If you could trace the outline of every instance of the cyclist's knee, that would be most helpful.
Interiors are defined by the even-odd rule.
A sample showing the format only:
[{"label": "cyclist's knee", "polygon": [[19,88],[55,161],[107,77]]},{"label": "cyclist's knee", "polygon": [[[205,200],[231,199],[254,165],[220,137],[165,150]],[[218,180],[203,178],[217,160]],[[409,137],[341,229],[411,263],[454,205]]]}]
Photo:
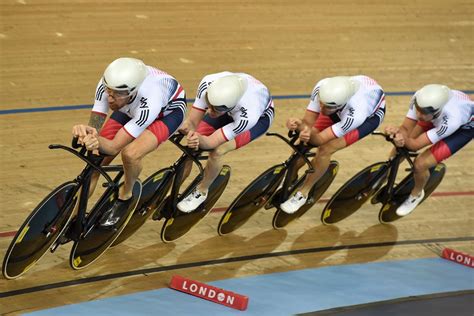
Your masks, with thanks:
[{"label": "cyclist's knee", "polygon": [[138,162],[141,158],[141,154],[140,154],[139,150],[137,150],[136,146],[128,146],[124,148],[121,153],[122,161],[125,163],[134,163]]},{"label": "cyclist's knee", "polygon": [[235,149],[235,146],[232,144],[225,143],[220,146],[216,148],[212,151],[209,153],[209,157],[213,159],[220,159],[226,154],[231,151]]},{"label": "cyclist's knee", "polygon": [[432,163],[427,159],[424,157],[420,156],[416,158],[414,162],[414,171],[417,172],[424,172],[430,168],[432,167]]},{"label": "cyclist's knee", "polygon": [[209,153],[209,158],[214,160],[218,160],[222,158],[227,152],[228,151],[223,150],[219,147]]},{"label": "cyclist's knee", "polygon": [[328,142],[327,144],[320,146],[318,150],[318,156],[320,157],[324,157],[328,159],[338,150],[336,147],[329,143]]}]

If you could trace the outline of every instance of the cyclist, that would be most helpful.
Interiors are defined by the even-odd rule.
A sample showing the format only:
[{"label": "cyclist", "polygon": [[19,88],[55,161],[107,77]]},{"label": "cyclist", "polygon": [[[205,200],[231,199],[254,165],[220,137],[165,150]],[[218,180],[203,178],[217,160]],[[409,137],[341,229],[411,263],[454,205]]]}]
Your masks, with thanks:
[{"label": "cyclist", "polygon": [[[124,185],[120,187],[118,199],[112,207],[101,218],[100,223],[105,226],[114,225],[128,209],[132,200],[132,188],[142,169],[142,158],[156,149],[174,133],[183,122],[186,111],[185,91],[176,79],[161,70],[145,64],[139,59],[125,57],[116,59],[106,68],[102,77],[97,85],[94,104],[88,125],[79,124],[73,127],[73,136],[78,138],[79,143],[84,144],[90,150],[98,149],[103,153],[110,156],[104,159],[104,164],[109,164],[120,152],[124,168]],[[98,174],[95,174],[91,187],[97,182]],[[109,109],[113,111],[108,120],[105,122]]]},{"label": "cyclist", "polygon": [[177,204],[178,209],[184,212],[190,212],[194,210],[206,200],[209,187],[217,176],[223,165],[223,157],[226,153],[241,148],[262,135],[269,129],[274,117],[274,106],[270,92],[266,86],[250,75],[243,73],[234,73],[226,71],[218,73],[206,75],[198,86],[196,98],[191,110],[180,131],[187,134],[188,146],[192,148],[211,149],[205,170],[203,179],[198,185],[195,190]]},{"label": "cyclist", "polygon": [[299,138],[303,142],[318,146],[317,156],[311,161],[316,172],[308,174],[303,184],[296,193],[280,205],[281,210],[289,214],[294,213],[306,203],[310,189],[324,174],[329,166],[332,154],[347,147],[368,135],[380,125],[384,117],[385,111],[385,96],[382,88],[374,79],[361,75],[349,77],[341,76],[322,79],[318,82],[313,90],[310,101],[303,118],[288,118],[287,127],[291,130],[300,130]]}]

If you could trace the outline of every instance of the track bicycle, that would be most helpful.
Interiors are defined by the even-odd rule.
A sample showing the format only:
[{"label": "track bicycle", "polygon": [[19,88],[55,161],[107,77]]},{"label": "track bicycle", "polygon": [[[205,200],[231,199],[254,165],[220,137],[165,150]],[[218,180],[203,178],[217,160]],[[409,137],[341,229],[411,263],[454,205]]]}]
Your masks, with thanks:
[{"label": "track bicycle", "polygon": [[[127,226],[122,233],[116,240],[112,246],[118,245],[129,237],[141,227],[151,215],[155,221],[164,220],[160,235],[163,242],[171,242],[181,237],[186,233],[209,213],[224,191],[228,183],[231,173],[231,169],[228,165],[224,165],[218,176],[213,182],[209,188],[207,199],[197,208],[193,211],[189,213],[181,212],[176,206],[180,201],[195,189],[203,177],[203,169],[201,161],[209,159],[204,150],[194,150],[179,144],[185,135],[178,133],[170,137],[170,141],[183,152],[182,154],[173,165],[158,171],[153,174],[144,181],[142,197],[136,210]],[[186,188],[181,192],[181,187],[185,178],[185,170],[189,160],[198,167],[199,173]]]},{"label": "track bicycle", "polygon": [[[379,214],[379,221],[382,223],[388,223],[402,218],[396,214],[396,210],[408,197],[414,186],[413,167],[414,165],[413,158],[419,154],[409,151],[405,148],[396,146],[393,140],[390,136],[374,130],[373,135],[381,136],[394,145],[396,149],[395,155],[386,161],[375,163],[365,168],[350,179],[333,195],[324,208],[321,217],[321,221],[325,224],[334,224],[346,218],[358,210],[365,202],[371,198],[371,204],[382,204]],[[435,190],[442,180],[446,171],[446,167],[444,163],[439,163],[430,170],[430,176],[427,183],[424,188],[425,194],[423,201]],[[400,168],[400,164],[406,159],[410,166],[409,173],[398,183],[395,182]]]},{"label": "track bicycle", "polygon": [[[287,138],[277,133],[268,132],[265,136],[273,136],[280,139],[293,149],[293,151],[288,159],[282,163],[272,166],[261,174],[246,187],[234,200],[227,209],[221,218],[218,228],[219,235],[224,235],[234,231],[247,222],[257,211],[263,207],[267,209],[275,207],[277,208],[272,221],[272,224],[275,229],[280,229],[286,226],[290,222],[306,213],[319,199],[329,186],[337,174],[338,164],[336,161],[332,161],[324,175],[314,184],[310,191],[308,200],[298,211],[293,214],[288,214],[279,209],[279,205],[288,199],[291,194],[302,184],[308,173],[315,172],[308,158],[316,156],[310,151],[313,147],[307,146],[302,143],[295,145],[299,135],[293,132],[289,133]],[[300,166],[301,158],[307,166],[307,168],[302,176],[298,177],[297,173]]]},{"label": "track bicycle", "polygon": [[[70,241],[74,242],[70,255],[70,264],[73,269],[83,269],[95,261],[107,250],[123,229],[133,213],[141,194],[142,187],[139,180],[134,184],[131,204],[127,212],[115,225],[106,227],[101,226],[99,221],[104,213],[111,208],[118,197],[119,182],[124,173],[122,165],[100,166],[104,156],[96,155],[86,151],[85,147],[76,145],[78,140],[74,138],[72,148],[57,144],[48,145],[50,149],[62,149],[74,155],[86,164],[84,168],[76,178],[60,185],[44,198],[26,219],[17,232],[6,252],[3,262],[2,273],[6,279],[14,279],[22,275],[32,268],[48,251],[55,252],[59,246]],[[92,208],[88,211],[88,205],[91,175],[96,171],[107,180],[102,187],[106,188]],[[109,176],[110,172],[117,173],[113,179]]]}]

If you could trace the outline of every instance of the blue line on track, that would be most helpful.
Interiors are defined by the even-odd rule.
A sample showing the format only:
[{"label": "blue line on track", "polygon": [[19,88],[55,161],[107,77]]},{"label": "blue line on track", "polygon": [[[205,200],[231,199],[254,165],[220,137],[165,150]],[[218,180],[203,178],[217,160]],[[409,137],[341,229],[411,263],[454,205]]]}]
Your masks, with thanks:
[{"label": "blue line on track", "polygon": [[[39,311],[28,314],[33,316],[86,315],[109,315],[113,316],[128,315],[242,315],[274,316],[306,313],[355,305],[434,294],[473,290],[474,278],[471,268],[439,258],[378,262],[330,266],[228,279],[210,282],[213,286],[226,289],[249,297],[249,305],[245,313],[186,294],[165,288],[96,300]],[[131,279],[130,283],[139,282],[139,279]],[[186,276],[187,270],[179,271]]]},{"label": "blue line on track", "polygon": [[[87,104],[83,105],[73,105],[57,106],[36,108],[14,109],[0,110],[0,115],[26,113],[43,112],[60,111],[73,110],[90,109],[92,106],[92,104]],[[306,99],[310,97],[310,95],[277,95],[272,98],[276,100],[293,99]],[[412,91],[400,91],[398,92],[386,92],[385,94],[388,96],[409,96],[415,93]],[[464,93],[469,94],[474,94],[474,90],[465,90]],[[194,102],[194,99],[187,99],[188,103]]]}]

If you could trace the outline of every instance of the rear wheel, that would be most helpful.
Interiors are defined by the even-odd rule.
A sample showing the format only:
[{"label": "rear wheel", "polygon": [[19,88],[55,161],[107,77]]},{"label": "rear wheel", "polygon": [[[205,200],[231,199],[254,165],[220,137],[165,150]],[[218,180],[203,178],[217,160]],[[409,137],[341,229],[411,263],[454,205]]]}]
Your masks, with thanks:
[{"label": "rear wheel", "polygon": [[308,201],[299,210],[292,214],[288,214],[278,208],[274,216],[272,223],[275,229],[280,229],[284,227],[297,218],[301,217],[304,214],[318,201],[331,184],[336,176],[338,171],[339,166],[337,161],[331,161],[331,162],[327,170],[324,174],[313,186],[311,190],[308,195]]},{"label": "rear wheel", "polygon": [[[414,180],[413,173],[410,173],[394,188],[393,195],[388,202],[383,205],[379,213],[379,221],[382,223],[389,223],[402,218],[396,214],[396,211],[401,204],[407,199],[412,190],[414,186]],[[425,194],[422,202],[428,198],[441,182],[445,174],[446,170],[446,164],[440,163],[434,167],[430,169],[430,176],[427,183],[424,188]]]},{"label": "rear wheel", "polygon": [[12,279],[19,277],[30,269],[35,263],[39,261],[65,229],[73,211],[77,198],[75,195],[77,192],[77,183],[73,182],[66,182],[55,189],[38,205],[28,217],[17,232],[6,253],[4,259],[2,272],[5,278]]},{"label": "rear wheel", "polygon": [[107,200],[107,203],[102,203],[100,209],[96,209],[88,215],[97,219],[90,229],[85,235],[79,236],[79,239],[73,245],[70,255],[70,266],[76,270],[82,269],[88,266],[97,260],[110,246],[120,234],[131,218],[140,198],[142,190],[141,182],[138,180],[134,183],[132,200],[133,199],[127,212],[115,225],[108,227],[104,227],[99,224],[100,216],[96,216],[95,212],[100,212],[101,215],[112,206],[115,201],[116,196],[115,191],[105,191],[110,196]]},{"label": "rear wheel", "polygon": [[[161,238],[163,242],[171,242],[183,236],[209,213],[224,191],[230,178],[231,172],[230,166],[224,165],[219,174],[209,188],[208,196],[205,202],[195,210],[190,213],[184,213],[177,210],[174,216],[166,220],[162,227]],[[165,203],[168,207],[172,203]]]},{"label": "rear wheel", "polygon": [[172,183],[170,176],[171,176],[172,172],[171,168],[166,168],[155,173],[146,179],[143,185],[143,188],[140,200],[137,207],[130,220],[120,235],[114,242],[111,247],[113,247],[123,242],[136,232],[156,210],[165,197]]}]

